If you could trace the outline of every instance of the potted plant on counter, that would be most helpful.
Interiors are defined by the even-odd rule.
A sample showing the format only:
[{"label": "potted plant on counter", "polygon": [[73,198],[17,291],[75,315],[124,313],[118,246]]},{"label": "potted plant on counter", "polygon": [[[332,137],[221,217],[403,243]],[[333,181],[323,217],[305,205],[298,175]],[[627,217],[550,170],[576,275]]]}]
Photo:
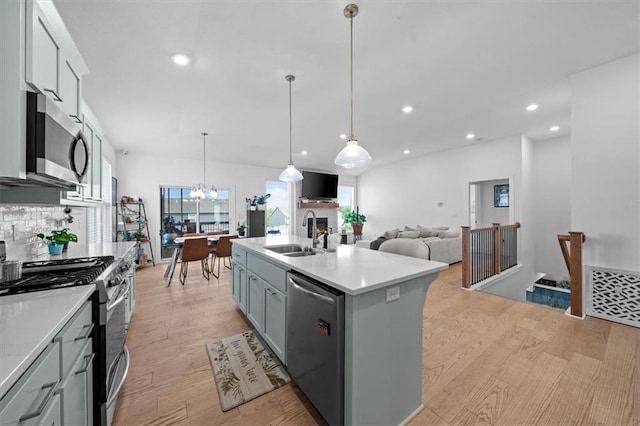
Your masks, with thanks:
[{"label": "potted plant on counter", "polygon": [[237,230],[239,236],[244,236],[245,234],[246,228],[247,228],[246,224],[242,223],[239,223],[237,229],[236,227],[236,232]]},{"label": "potted plant on counter", "polygon": [[48,245],[49,253],[53,255],[59,254],[66,250],[69,242],[77,242],[78,238],[76,234],[69,232],[68,228],[64,228],[60,230],[52,230],[50,234],[46,236],[42,233],[37,234],[37,237],[42,239],[46,241]]},{"label": "potted plant on counter", "polygon": [[359,207],[357,209],[345,214],[344,217],[344,224],[350,224],[352,227],[354,235],[358,236],[362,234],[363,225],[366,221],[366,216],[359,213]]}]

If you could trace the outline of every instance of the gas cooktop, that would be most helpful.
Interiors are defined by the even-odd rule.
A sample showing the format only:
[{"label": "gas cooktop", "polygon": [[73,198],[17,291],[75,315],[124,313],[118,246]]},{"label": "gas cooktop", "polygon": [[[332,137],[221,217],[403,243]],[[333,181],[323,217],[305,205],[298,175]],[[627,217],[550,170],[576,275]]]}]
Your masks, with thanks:
[{"label": "gas cooktop", "polygon": [[105,256],[101,257],[94,257],[28,262],[23,263],[22,274],[22,278],[4,283],[0,283],[0,295],[15,294],[57,288],[89,284],[95,281],[106,268],[114,262],[114,256]]}]

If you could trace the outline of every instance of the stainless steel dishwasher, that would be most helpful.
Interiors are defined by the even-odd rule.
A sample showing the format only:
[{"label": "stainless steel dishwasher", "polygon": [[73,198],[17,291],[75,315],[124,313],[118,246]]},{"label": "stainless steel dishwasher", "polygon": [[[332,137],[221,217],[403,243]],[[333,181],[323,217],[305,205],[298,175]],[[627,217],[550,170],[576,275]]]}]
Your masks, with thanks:
[{"label": "stainless steel dishwasher", "polygon": [[290,272],[288,276],[287,303],[286,311],[287,317],[287,368],[294,382],[299,386],[315,407],[330,425],[342,425],[344,421],[344,293],[339,291],[298,273]]}]

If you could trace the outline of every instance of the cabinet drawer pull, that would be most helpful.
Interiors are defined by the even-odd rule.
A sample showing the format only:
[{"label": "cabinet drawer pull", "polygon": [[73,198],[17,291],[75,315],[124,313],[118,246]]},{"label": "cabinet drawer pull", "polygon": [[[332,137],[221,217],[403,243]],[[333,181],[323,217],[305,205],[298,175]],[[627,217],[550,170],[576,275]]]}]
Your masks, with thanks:
[{"label": "cabinet drawer pull", "polygon": [[56,92],[55,90],[49,89],[43,89],[43,90],[52,94],[55,98],[54,100],[58,102],[62,102],[63,101]]},{"label": "cabinet drawer pull", "polygon": [[249,279],[253,281],[254,281],[258,279],[254,276],[249,276]]},{"label": "cabinet drawer pull", "polygon": [[86,326],[82,327],[88,331],[85,331],[84,335],[80,336],[75,338],[74,341],[83,340],[87,339],[93,330],[94,324],[92,323],[93,324],[84,325]]},{"label": "cabinet drawer pull", "polygon": [[269,288],[266,289],[266,290],[270,295],[275,296],[276,294],[277,293]]},{"label": "cabinet drawer pull", "polygon": [[49,388],[49,390],[45,396],[41,403],[35,411],[26,414],[19,418],[19,423],[24,421],[41,415],[41,414],[51,398],[58,382],[58,381],[43,385],[41,389],[42,390]]},{"label": "cabinet drawer pull", "polygon": [[81,124],[82,124],[82,120],[76,115],[70,115],[70,116],[76,123]]},{"label": "cabinet drawer pull", "polygon": [[85,359],[89,358],[87,362],[86,363],[84,368],[75,372],[76,376],[78,374],[86,373],[88,369],[89,366],[93,360],[95,356],[95,353],[93,353],[89,355],[85,355],[84,358]]}]

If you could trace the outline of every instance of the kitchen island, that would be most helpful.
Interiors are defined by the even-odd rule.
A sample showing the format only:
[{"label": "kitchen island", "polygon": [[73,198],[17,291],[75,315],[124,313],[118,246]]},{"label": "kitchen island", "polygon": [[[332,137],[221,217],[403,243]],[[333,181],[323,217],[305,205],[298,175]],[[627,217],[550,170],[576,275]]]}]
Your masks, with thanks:
[{"label": "kitchen island", "polygon": [[[440,271],[449,268],[447,264],[360,248],[350,245],[340,245],[336,252],[319,251],[313,255],[290,257],[265,248],[293,244],[311,246],[310,239],[292,236],[270,236],[263,238],[233,239],[233,296],[240,307],[282,361],[287,365],[286,346],[286,327],[296,318],[284,318],[284,309],[278,309],[278,300],[286,301],[288,288],[286,272],[296,272],[344,293],[344,424],[388,425],[406,422],[422,410],[422,315],[428,288]],[[252,298],[256,293],[253,288],[259,285],[265,289],[260,299]],[[261,309],[254,309],[256,299]]]}]

